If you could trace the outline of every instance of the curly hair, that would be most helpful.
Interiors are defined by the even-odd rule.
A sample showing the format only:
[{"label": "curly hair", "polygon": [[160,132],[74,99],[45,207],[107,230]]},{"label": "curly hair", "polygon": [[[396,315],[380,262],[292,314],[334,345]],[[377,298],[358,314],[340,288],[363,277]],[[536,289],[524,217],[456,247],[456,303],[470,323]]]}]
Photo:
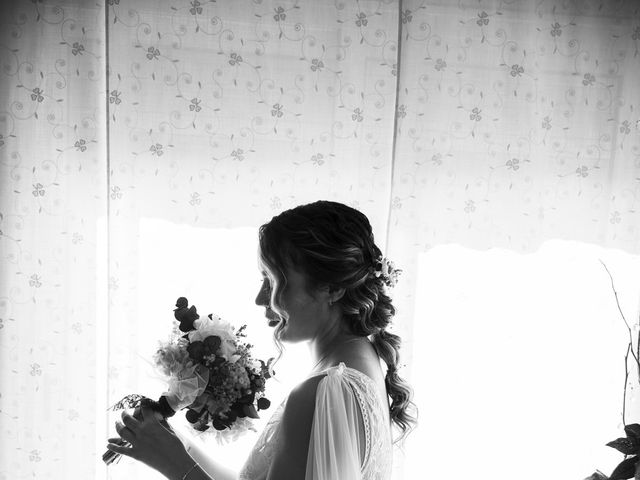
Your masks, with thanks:
[{"label": "curly hair", "polygon": [[[294,266],[307,274],[310,288],[328,285],[337,289],[344,288],[345,293],[335,304],[340,307],[343,319],[353,334],[369,337],[376,351],[388,366],[385,381],[387,394],[391,398],[390,417],[400,430],[402,440],[416,425],[415,406],[412,400],[413,389],[397,372],[401,340],[399,336],[387,331],[395,313],[395,308],[385,290],[383,279],[372,274],[372,268],[382,254],[375,242],[371,226],[366,216],[359,211],[340,203],[328,201],[316,201],[283,212],[259,228],[260,259],[272,276],[271,303],[277,312],[281,293],[286,285],[285,266]],[[277,346],[282,348],[279,338],[280,324],[275,335]]]}]

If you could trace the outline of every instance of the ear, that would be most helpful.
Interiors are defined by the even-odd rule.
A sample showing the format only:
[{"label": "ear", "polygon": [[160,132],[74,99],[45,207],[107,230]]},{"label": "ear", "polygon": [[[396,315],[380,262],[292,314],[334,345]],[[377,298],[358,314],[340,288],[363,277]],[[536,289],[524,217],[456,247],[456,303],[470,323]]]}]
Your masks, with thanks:
[{"label": "ear", "polygon": [[330,304],[334,304],[335,303],[343,297],[345,293],[345,288],[328,287],[328,297]]},{"label": "ear", "polygon": [[316,291],[319,296],[315,297],[322,302],[326,302],[330,305],[335,303],[343,297],[345,292],[345,288],[339,288],[327,285],[323,285],[318,287]]}]

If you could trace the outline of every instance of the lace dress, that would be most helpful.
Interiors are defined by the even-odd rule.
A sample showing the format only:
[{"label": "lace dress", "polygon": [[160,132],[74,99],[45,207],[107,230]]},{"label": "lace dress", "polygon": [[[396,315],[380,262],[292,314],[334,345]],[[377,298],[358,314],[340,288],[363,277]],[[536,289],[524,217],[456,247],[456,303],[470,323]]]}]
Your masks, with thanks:
[{"label": "lace dress", "polygon": [[[308,454],[306,480],[387,480],[391,478],[392,456],[392,441],[388,406],[381,401],[375,382],[365,374],[341,363],[322,372],[326,376],[318,384],[315,409]],[[252,450],[239,476],[240,480],[265,480],[278,444],[278,433],[286,399],[273,414]],[[365,431],[364,456],[360,442],[360,429]]]}]

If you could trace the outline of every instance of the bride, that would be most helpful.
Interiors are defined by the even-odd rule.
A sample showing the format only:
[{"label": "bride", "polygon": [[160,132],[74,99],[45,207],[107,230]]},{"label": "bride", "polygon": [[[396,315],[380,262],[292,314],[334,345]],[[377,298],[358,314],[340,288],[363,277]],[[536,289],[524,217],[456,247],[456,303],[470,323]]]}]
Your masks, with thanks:
[{"label": "bride", "polygon": [[[108,449],[143,462],[172,480],[254,480],[261,479],[349,480],[390,479],[392,463],[392,424],[396,425],[402,439],[415,424],[410,386],[397,374],[399,337],[387,331],[395,310],[385,289],[394,284],[398,272],[375,245],[370,224],[366,216],[357,210],[336,202],[318,201],[283,212],[259,229],[259,239],[263,282],[255,302],[263,307],[279,348],[286,342],[307,342],[315,365],[306,380],[294,388],[269,421],[240,472],[229,471],[197,449],[187,448],[165,421],[161,423],[148,407],[142,407],[142,421],[123,411],[122,422],[115,423],[119,438],[109,439]],[[130,443],[129,448],[117,445],[122,439]],[[380,358],[385,362],[386,372],[382,372]]]}]

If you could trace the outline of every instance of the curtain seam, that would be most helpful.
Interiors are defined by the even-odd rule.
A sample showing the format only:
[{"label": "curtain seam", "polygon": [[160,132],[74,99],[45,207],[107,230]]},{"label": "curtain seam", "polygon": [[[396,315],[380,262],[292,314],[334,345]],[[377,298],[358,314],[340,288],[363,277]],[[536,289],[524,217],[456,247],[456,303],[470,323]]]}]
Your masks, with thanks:
[{"label": "curtain seam", "polygon": [[398,14],[397,21],[398,25],[396,57],[396,86],[393,116],[394,114],[392,145],[390,173],[389,196],[387,208],[387,217],[385,237],[385,256],[387,256],[389,251],[390,230],[394,180],[395,163],[396,159],[397,133],[398,116],[397,113],[400,88],[400,80],[402,25],[402,0],[398,0]]},{"label": "curtain seam", "polygon": [[[106,235],[105,243],[106,251],[106,286],[107,290],[106,295],[107,300],[106,305],[106,376],[105,403],[109,406],[109,372],[111,347],[110,322],[111,318],[110,311],[110,303],[111,254],[110,243],[111,234],[110,213],[111,170],[110,161],[110,117],[109,96],[110,92],[109,75],[110,64],[109,59],[109,5],[105,1],[105,10],[104,14],[105,28],[105,118],[105,144],[106,166]],[[105,419],[108,432],[109,419],[107,414]]]}]

